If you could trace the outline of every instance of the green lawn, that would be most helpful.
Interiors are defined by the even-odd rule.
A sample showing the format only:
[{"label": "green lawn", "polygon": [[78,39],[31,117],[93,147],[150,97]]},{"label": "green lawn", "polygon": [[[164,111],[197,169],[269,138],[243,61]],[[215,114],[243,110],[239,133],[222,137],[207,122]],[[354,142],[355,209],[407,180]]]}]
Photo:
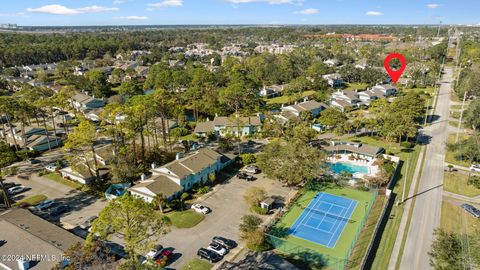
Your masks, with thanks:
[{"label": "green lawn", "polygon": [[362,261],[367,251],[369,245],[371,241],[379,218],[382,212],[384,206],[386,202],[386,197],[378,195],[375,200],[363,229],[358,239],[352,254],[350,258],[350,264],[349,269],[360,269]]},{"label": "green lawn", "polygon": [[435,93],[434,92],[434,88],[430,86],[429,87],[421,88],[402,89],[402,91],[406,93],[411,92],[423,92],[431,94]]},{"label": "green lawn", "polygon": [[468,234],[472,234],[480,231],[480,222],[469,214],[458,205],[449,202],[443,201],[442,203],[441,218],[441,222],[440,227],[447,231],[458,233],[465,233],[465,230]]},{"label": "green lawn", "polygon": [[198,213],[191,209],[183,211],[175,211],[167,214],[167,215],[170,219],[173,225],[178,228],[190,228],[195,226],[202,221],[205,217],[203,214]]},{"label": "green lawn", "polygon": [[472,185],[468,185],[468,175],[463,173],[455,172],[445,172],[444,179],[444,190],[458,194],[470,197],[474,197],[480,195],[480,189],[476,188]]},{"label": "green lawn", "polygon": [[60,174],[56,173],[49,173],[42,176],[43,177],[52,180],[56,182],[70,187],[75,189],[84,191],[88,190],[88,187],[77,182],[66,179],[63,178]]},{"label": "green lawn", "polygon": [[[448,151],[447,149],[445,156],[445,162],[461,166],[465,167],[469,167],[471,165],[470,162],[461,160],[457,160],[453,151]],[[454,143],[456,138],[456,134],[454,133],[450,134],[449,133],[447,141],[450,145],[450,143]],[[459,140],[465,139],[469,137],[469,135],[461,133],[459,135]]]},{"label": "green lawn", "polygon": [[214,265],[206,261],[196,258],[189,260],[185,265],[184,265],[179,269],[182,270],[208,270],[212,268],[213,266]]},{"label": "green lawn", "polygon": [[193,133],[186,135],[179,138],[179,140],[187,140],[194,141],[198,140],[198,137]]},{"label": "green lawn", "polygon": [[[281,252],[292,253],[298,252],[302,247],[330,257],[343,259],[348,253],[353,244],[356,234],[361,228],[361,223],[366,213],[365,203],[370,203],[375,195],[371,192],[368,192],[347,188],[332,186],[328,186],[320,191],[336,195],[355,200],[358,202],[357,206],[354,210],[350,219],[355,222],[347,223],[334,248],[329,248],[307,240],[290,235],[282,236],[287,242],[278,243],[275,248]],[[304,209],[312,200],[318,191],[307,191],[301,195],[282,218],[275,225],[269,232],[274,235],[279,235],[283,234],[293,225]],[[331,264],[331,261],[326,264]]]},{"label": "green lawn", "polygon": [[42,194],[38,195],[34,195],[26,198],[19,201],[15,202],[14,207],[15,205],[19,205],[25,203],[26,203],[31,206],[34,206],[47,199],[47,196]]},{"label": "green lawn", "polygon": [[368,84],[364,83],[346,83],[346,85],[344,86],[346,86],[345,90],[356,90],[354,89],[361,90],[365,90],[367,88]]},{"label": "green lawn", "polygon": [[285,95],[273,98],[267,99],[268,98],[263,99],[265,100],[267,104],[282,104],[286,103],[293,102],[301,98],[315,94],[315,92],[314,90],[310,90],[302,93],[301,96],[297,97],[292,95]]}]

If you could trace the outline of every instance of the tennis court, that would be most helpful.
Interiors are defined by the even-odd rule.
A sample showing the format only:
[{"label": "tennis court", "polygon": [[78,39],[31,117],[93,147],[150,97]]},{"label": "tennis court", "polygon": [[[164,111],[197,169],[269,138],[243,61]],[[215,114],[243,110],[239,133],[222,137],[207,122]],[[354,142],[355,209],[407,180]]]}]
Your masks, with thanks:
[{"label": "tennis court", "polygon": [[356,200],[349,199],[342,197],[322,192],[318,192],[289,230],[290,234],[297,237],[320,244],[329,248],[334,248],[358,203]]}]

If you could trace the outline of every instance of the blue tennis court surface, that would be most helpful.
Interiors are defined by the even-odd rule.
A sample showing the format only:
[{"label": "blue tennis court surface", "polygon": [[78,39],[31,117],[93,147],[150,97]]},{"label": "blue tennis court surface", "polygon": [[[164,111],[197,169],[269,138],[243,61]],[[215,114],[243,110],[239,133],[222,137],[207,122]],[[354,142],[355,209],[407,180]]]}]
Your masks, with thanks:
[{"label": "blue tennis court surface", "polygon": [[327,193],[319,192],[304,210],[289,230],[290,234],[325,246],[331,248],[335,247],[337,241],[342,233],[354,210],[357,205],[357,201],[338,196],[332,195]]}]

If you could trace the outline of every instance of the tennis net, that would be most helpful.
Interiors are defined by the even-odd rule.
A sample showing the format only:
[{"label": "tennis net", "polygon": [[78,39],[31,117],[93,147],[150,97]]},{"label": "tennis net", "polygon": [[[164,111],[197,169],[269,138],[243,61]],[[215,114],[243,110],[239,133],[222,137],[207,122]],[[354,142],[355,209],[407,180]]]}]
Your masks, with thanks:
[{"label": "tennis net", "polygon": [[312,212],[323,216],[327,216],[338,220],[342,220],[347,222],[350,223],[354,222],[355,221],[346,217],[332,214],[327,212],[321,211],[317,209],[307,207],[303,210],[307,210]]}]

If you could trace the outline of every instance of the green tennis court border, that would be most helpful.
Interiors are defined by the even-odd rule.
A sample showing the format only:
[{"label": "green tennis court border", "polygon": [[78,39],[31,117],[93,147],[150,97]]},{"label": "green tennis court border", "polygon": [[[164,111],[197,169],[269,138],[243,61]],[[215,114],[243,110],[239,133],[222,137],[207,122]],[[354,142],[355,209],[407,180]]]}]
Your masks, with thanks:
[{"label": "green tennis court border", "polygon": [[[301,195],[292,203],[289,209],[268,231],[267,236],[273,246],[280,252],[303,257],[320,260],[320,264],[327,266],[332,269],[344,269],[348,263],[348,259],[351,253],[366,220],[377,193],[376,191],[363,191],[347,187],[341,187],[333,185],[329,185],[316,190],[303,190]],[[350,218],[356,222],[351,223],[347,223],[344,230],[340,236],[335,247],[331,248],[300,238],[288,234],[288,230],[318,192],[323,192],[351,199],[357,200],[358,204]]]}]

